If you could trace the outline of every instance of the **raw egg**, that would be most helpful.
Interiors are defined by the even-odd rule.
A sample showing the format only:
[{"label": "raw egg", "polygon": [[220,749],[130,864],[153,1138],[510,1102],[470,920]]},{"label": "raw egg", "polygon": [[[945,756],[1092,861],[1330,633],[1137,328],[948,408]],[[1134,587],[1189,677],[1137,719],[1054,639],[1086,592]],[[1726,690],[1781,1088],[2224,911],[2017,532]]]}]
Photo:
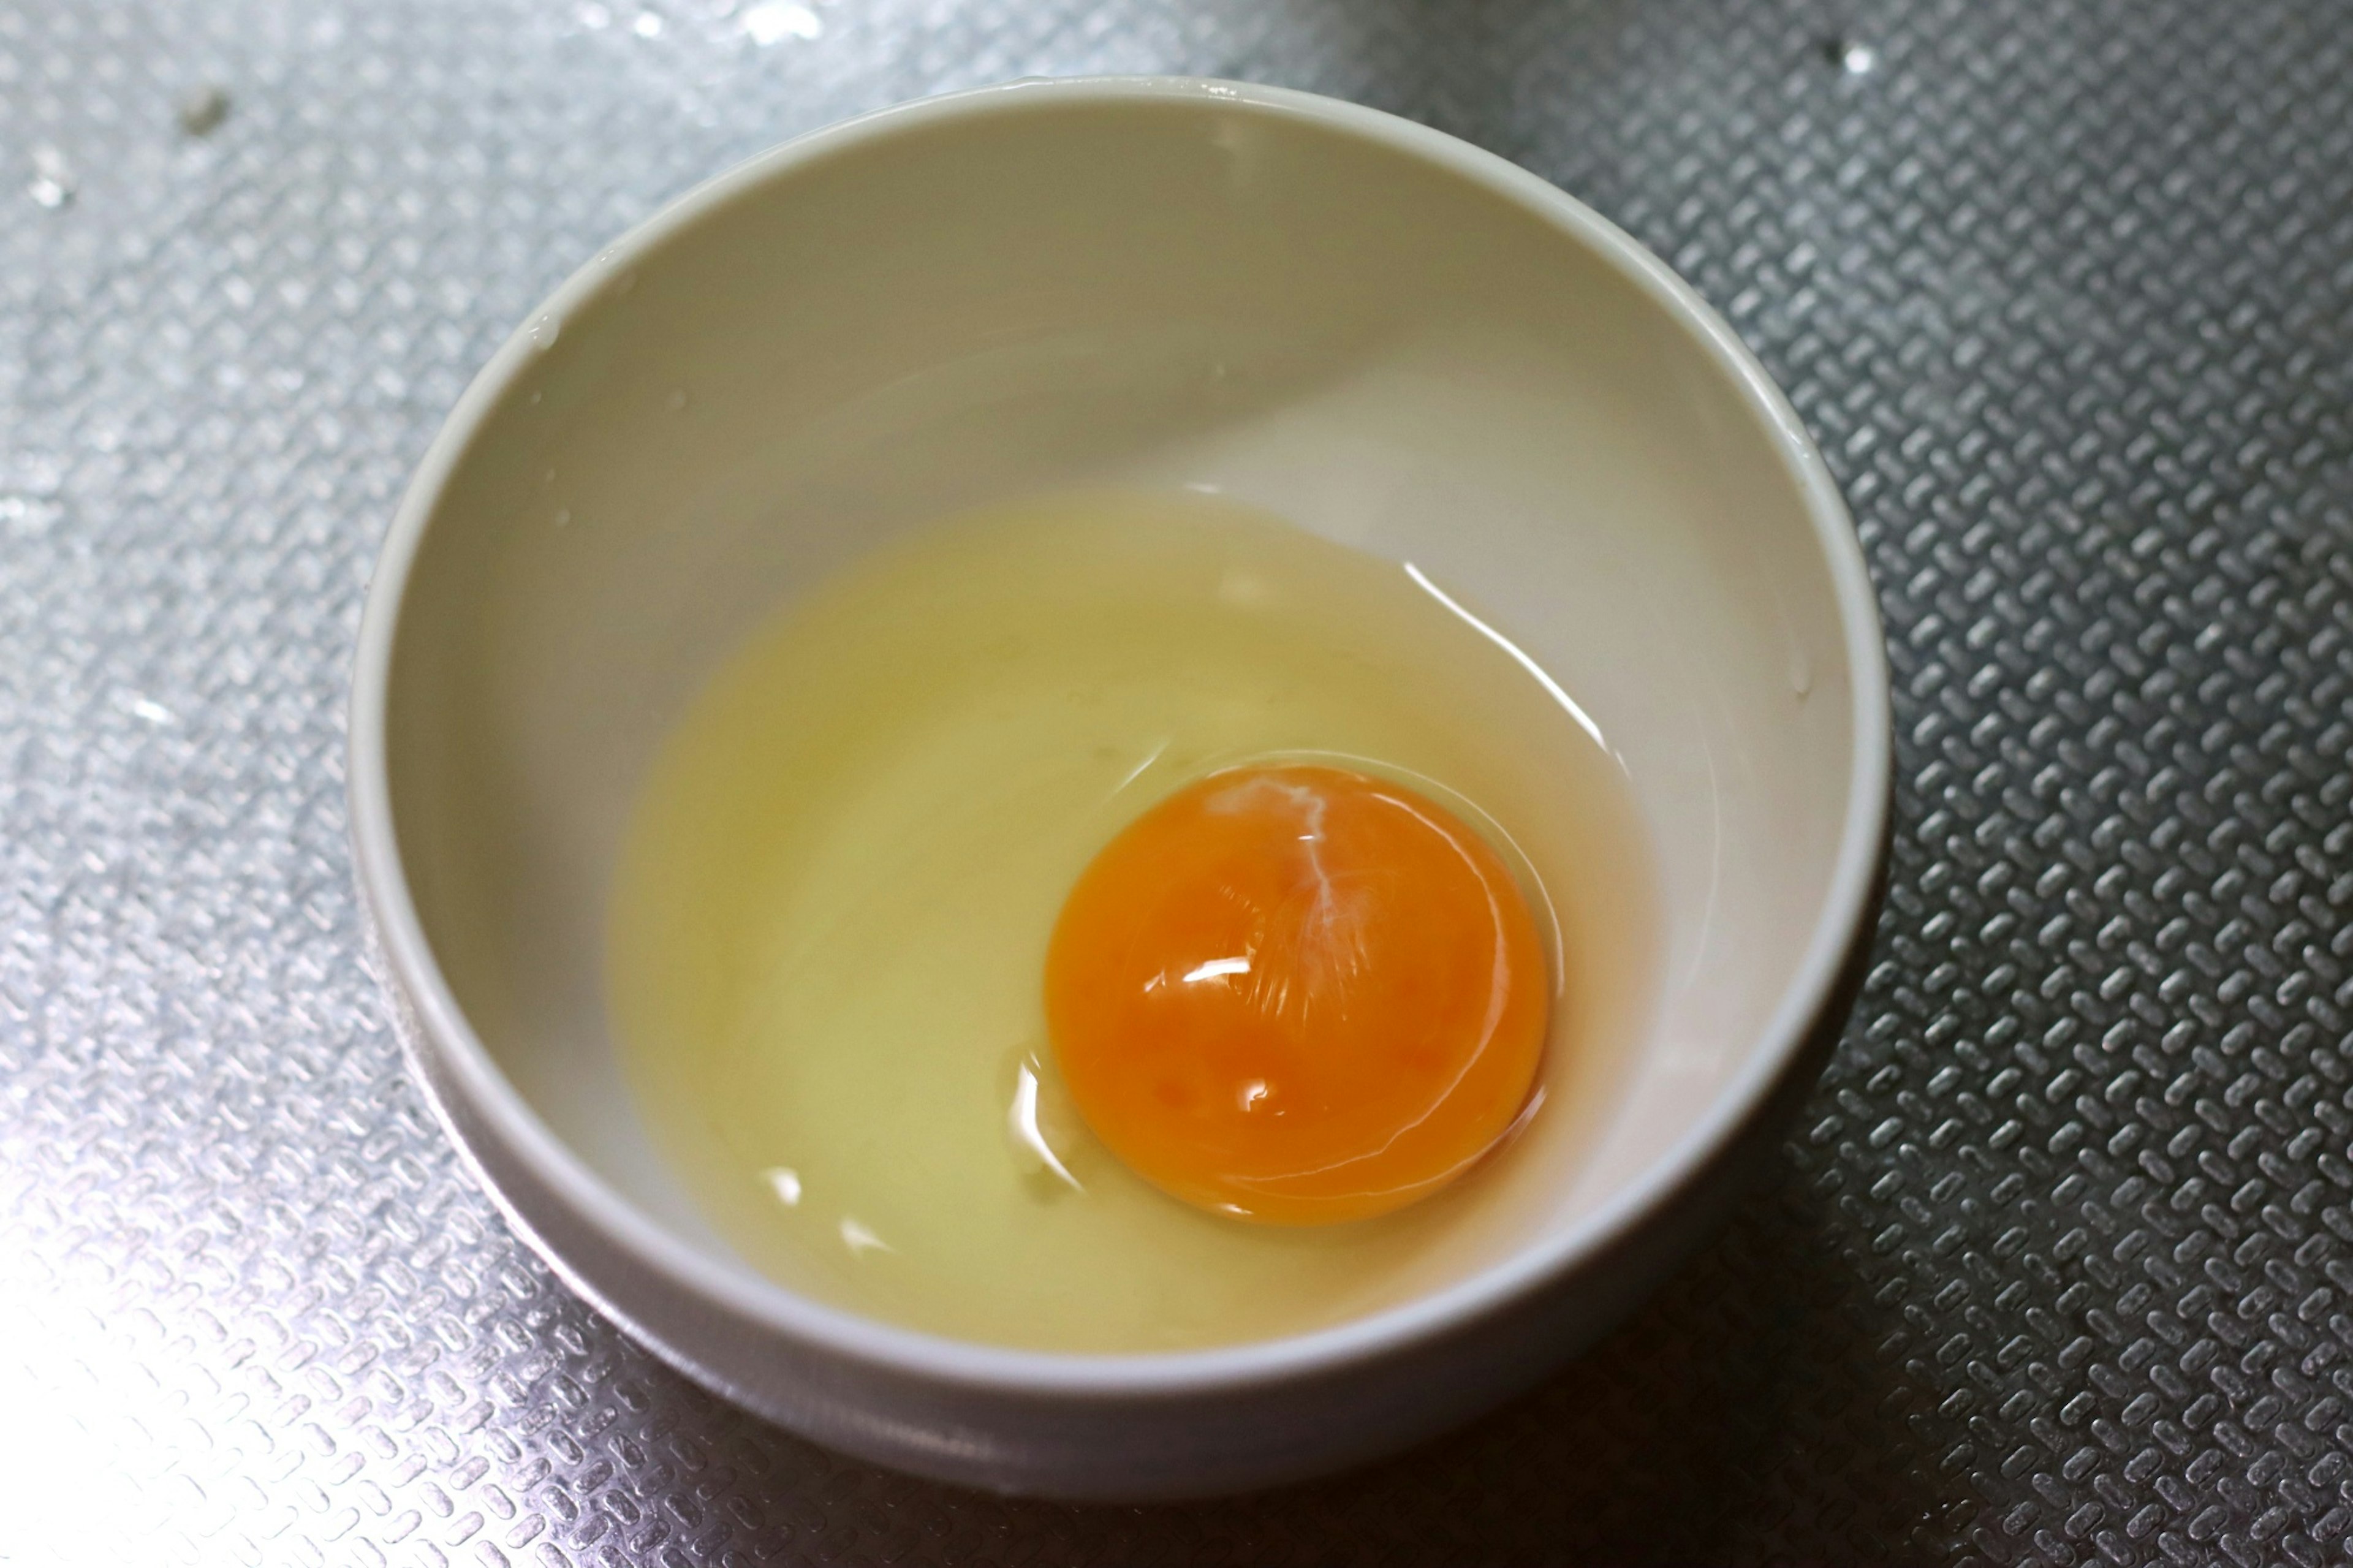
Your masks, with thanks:
[{"label": "raw egg", "polygon": [[1461,1174],[1493,1144],[1526,1104],[1543,1050],[1549,1005],[1544,947],[1535,920],[1501,857],[1443,806],[1396,783],[1327,766],[1285,765],[1221,770],[1148,809],[1092,860],[1060,913],[1048,953],[1044,992],[1049,1035],[1075,1104],[1103,1143],[1162,1191],[1217,1212],[1278,1224],[1327,1223],[1379,1215],[1425,1195]]},{"label": "raw egg", "polygon": [[1613,758],[1462,597],[1440,597],[1443,564],[1415,569],[1230,502],[1190,493],[1046,497],[911,530],[800,595],[713,670],[651,760],[626,829],[609,901],[607,973],[616,1051],[678,1198],[671,1215],[801,1293],[875,1318],[972,1341],[1105,1353],[1179,1349],[1294,1333],[1411,1299],[1513,1249],[1598,1150],[1628,1049],[1645,1026],[1655,941],[1644,833]]}]

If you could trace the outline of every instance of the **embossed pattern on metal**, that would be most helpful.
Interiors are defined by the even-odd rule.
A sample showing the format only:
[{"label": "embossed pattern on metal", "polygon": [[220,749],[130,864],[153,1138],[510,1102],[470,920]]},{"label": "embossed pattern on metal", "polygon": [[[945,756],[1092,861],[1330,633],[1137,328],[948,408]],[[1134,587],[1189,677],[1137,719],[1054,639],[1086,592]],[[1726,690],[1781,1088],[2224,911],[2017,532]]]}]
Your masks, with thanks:
[{"label": "embossed pattern on metal", "polygon": [[[2328,1563],[2353,1551],[2353,21],[2338,0],[0,0],[0,1562],[14,1563],[1129,1563],[1531,1561]],[[405,472],[496,339],[595,246],[691,183],[797,131],[902,98],[1010,75],[1159,69],[1271,79],[1390,108],[1504,153],[1597,205],[1694,279],[1787,385],[1849,492],[1883,592],[1897,676],[1898,822],[1889,906],[1864,999],[1769,1191],[1597,1354],[1472,1429],[1377,1469],[1271,1497],[1141,1512],[994,1501],[870,1471],[797,1443],[682,1384],[565,1294],[472,1189],[406,1080],[360,944],[343,839],[342,700],[363,579]]]}]

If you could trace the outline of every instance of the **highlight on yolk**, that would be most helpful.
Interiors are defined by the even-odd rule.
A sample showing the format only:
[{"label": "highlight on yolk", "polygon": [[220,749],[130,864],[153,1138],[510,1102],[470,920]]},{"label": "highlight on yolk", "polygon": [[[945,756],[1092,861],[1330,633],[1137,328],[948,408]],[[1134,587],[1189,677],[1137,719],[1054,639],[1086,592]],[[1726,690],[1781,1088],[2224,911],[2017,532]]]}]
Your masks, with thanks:
[{"label": "highlight on yolk", "polygon": [[1366,1218],[1431,1194],[1477,1162],[1524,1110],[1542,1056],[1549,1010],[1546,953],[1535,921],[1504,860],[1474,832],[1435,802],[1390,782],[1325,765],[1247,765],[1205,777],[1152,807],[1099,853],[1074,886],[1053,931],[1044,975],[1048,1033],[1072,1100],[1099,1139],[1164,1192],[1207,1208],[1273,1224],[1316,1224]]}]

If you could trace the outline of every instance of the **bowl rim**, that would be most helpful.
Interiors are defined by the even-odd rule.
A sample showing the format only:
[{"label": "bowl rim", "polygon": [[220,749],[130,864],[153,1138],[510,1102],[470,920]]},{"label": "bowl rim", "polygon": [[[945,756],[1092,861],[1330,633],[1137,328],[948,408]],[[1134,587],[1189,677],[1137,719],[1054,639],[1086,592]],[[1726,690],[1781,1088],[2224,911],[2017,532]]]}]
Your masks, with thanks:
[{"label": "bowl rim", "polygon": [[[1795,411],[1754,355],[1694,289],[1625,232],[1540,177],[1453,136],[1379,110],[1296,89],[1181,76],[1093,76],[1023,79],[881,109],[792,139],[688,190],[608,245],[531,312],[471,381],[421,458],[381,545],[358,629],[349,709],[348,794],[354,868],[382,958],[473,1114],[543,1185],[637,1265],[681,1289],[811,1350],[901,1375],[976,1390],[1084,1398],[1208,1395],[1345,1370],[1446,1335],[1522,1300],[1624,1240],[1731,1144],[1802,1050],[1871,909],[1893,791],[1889,677],[1876,597],[1846,505]],[[962,1341],[889,1323],[805,1297],[737,1262],[712,1256],[665,1228],[590,1168],[522,1099],[468,1022],[432,953],[408,885],[392,816],[385,728],[393,658],[411,571],[454,471],[493,410],[539,356],[535,340],[671,237],[799,171],[858,148],[962,121],[1075,106],[1187,105],[1311,123],[1439,168],[1532,213],[1613,268],[1694,342],[1762,425],[1803,506],[1831,581],[1849,675],[1851,742],[1847,801],[1826,897],[1799,959],[1741,1068],[1669,1149],[1577,1223],[1447,1287],[1360,1318],[1284,1337],[1187,1351],[1108,1353],[1038,1351]],[[485,1174],[481,1183],[563,1278],[585,1285]],[[482,1171],[464,1135],[431,1095],[467,1161]],[[692,1346],[668,1347],[692,1363]]]}]

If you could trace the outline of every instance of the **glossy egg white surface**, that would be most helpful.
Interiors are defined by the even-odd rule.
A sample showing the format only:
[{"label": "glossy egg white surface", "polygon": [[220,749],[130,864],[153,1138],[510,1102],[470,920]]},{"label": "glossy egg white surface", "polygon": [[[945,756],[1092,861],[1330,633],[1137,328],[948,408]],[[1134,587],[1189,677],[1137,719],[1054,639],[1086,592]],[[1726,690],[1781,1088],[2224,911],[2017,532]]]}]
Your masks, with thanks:
[{"label": "glossy egg white surface", "polygon": [[[1575,701],[1419,569],[1331,543],[1271,516],[1181,490],[1043,497],[922,530],[791,604],[722,665],[650,767],[613,880],[607,966],[616,1043],[659,1152],[726,1243],[767,1275],[826,1301],[944,1334],[1047,1351],[1145,1352],[1271,1338],[1366,1315],[1508,1252],[1595,1152],[1652,1007],[1658,933],[1648,843],[1624,775]],[[1392,778],[1451,810],[1507,860],[1549,949],[1550,1028],[1538,1089],[1504,1147],[1441,1192],[1392,1215],[1333,1226],[1255,1225],[1196,1208],[1152,1187],[1099,1143],[1062,1087],[1040,992],[1049,935],[1073,882],[1102,846],[1151,805],[1204,774],[1283,758]]]}]

